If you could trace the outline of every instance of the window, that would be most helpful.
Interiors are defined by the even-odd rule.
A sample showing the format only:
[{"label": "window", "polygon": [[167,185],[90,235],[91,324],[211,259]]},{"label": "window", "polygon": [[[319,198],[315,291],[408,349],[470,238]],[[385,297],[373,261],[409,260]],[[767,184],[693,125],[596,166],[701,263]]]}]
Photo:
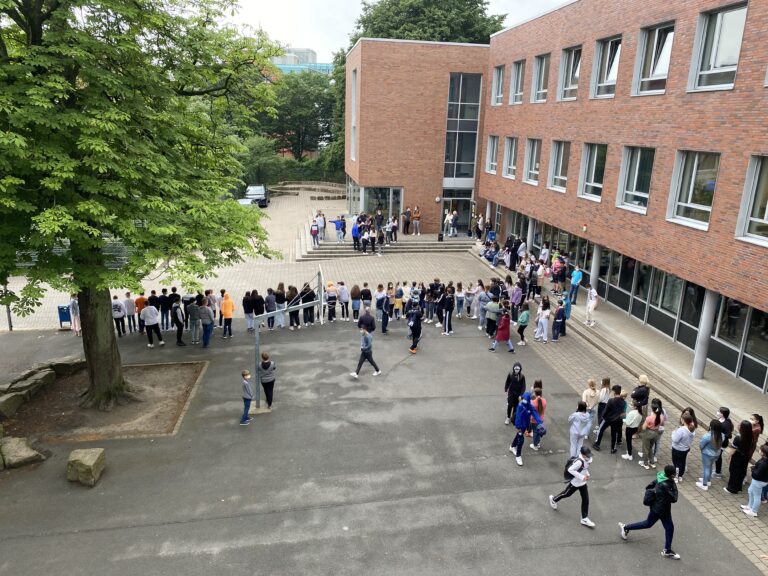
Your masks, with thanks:
[{"label": "window", "polygon": [[497,106],[502,104],[503,96],[504,70],[504,65],[495,67],[493,72],[491,105]]},{"label": "window", "polygon": [[516,175],[517,138],[513,137],[505,137],[505,152],[503,168],[503,176],[508,178],[515,179]]},{"label": "window", "polygon": [[644,30],[642,38],[642,57],[639,81],[637,92],[641,94],[665,92],[674,36],[674,25],[670,24]]},{"label": "window", "polygon": [[624,161],[621,181],[623,188],[618,192],[619,206],[641,209],[644,213],[647,207],[650,190],[650,185],[655,153],[655,149],[647,148],[629,147],[625,148]]},{"label": "window", "polygon": [[513,65],[510,92],[510,104],[521,104],[523,99],[523,87],[525,68],[525,60],[515,62]]},{"label": "window", "polygon": [[560,99],[565,101],[577,98],[582,52],[581,47],[575,47],[563,51],[561,70],[561,84]]},{"label": "window", "polygon": [[687,151],[678,154],[677,176],[673,210],[671,216],[673,218],[708,225],[716,183],[719,164],[719,154]]},{"label": "window", "polygon": [[524,181],[531,184],[538,185],[539,177],[540,156],[541,148],[541,140],[533,139],[528,139],[527,142],[525,175]]},{"label": "window", "polygon": [[481,83],[482,75],[476,74],[450,73],[445,155],[444,162],[444,178],[455,178],[462,179],[475,178],[475,162],[480,111]]},{"label": "window", "polygon": [[356,158],[357,130],[357,106],[358,84],[357,70],[355,68],[352,72],[352,82],[351,105],[351,130],[350,153],[350,159],[355,162]]},{"label": "window", "polygon": [[613,97],[615,93],[619,65],[621,52],[621,45],[622,41],[621,37],[604,40],[598,42],[596,66],[597,64],[597,74],[595,84],[593,90],[593,97]]},{"label": "window", "polygon": [[551,170],[549,187],[565,192],[567,182],[569,158],[570,156],[570,142],[558,141],[554,141],[552,151]]},{"label": "window", "polygon": [[739,236],[744,236],[768,243],[768,156],[752,156],[750,163],[749,172],[745,186],[744,200],[740,220],[740,231]]},{"label": "window", "polygon": [[546,55],[537,56],[535,59],[535,63],[532,96],[531,102],[545,102],[547,98],[550,55],[546,53]]},{"label": "window", "polygon": [[696,73],[694,85],[695,89],[727,89],[733,86],[739,58],[747,10],[745,5],[734,7],[703,15],[700,20],[698,41],[699,47],[695,64]]},{"label": "window", "polygon": [[607,151],[607,145],[599,144],[587,144],[585,148],[583,172],[584,173],[583,182],[580,193],[584,196],[600,199],[602,194],[603,183]]},{"label": "window", "polygon": [[486,163],[486,172],[490,173],[495,174],[497,169],[497,163],[498,141],[499,137],[491,135],[488,138],[487,154]]}]

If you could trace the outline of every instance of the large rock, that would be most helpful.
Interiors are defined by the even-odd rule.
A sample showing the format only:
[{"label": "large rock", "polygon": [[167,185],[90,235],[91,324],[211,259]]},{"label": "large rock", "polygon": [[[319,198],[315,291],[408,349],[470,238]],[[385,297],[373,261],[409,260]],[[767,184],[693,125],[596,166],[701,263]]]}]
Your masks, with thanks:
[{"label": "large rock", "polygon": [[28,399],[35,395],[42,387],[49,385],[55,382],[56,378],[56,373],[52,370],[46,370],[35,373],[26,379],[15,383],[10,390],[14,393],[21,392],[25,392]]},{"label": "large rock", "polygon": [[0,440],[0,452],[7,468],[15,468],[30,464],[44,460],[44,456],[30,447],[26,438],[5,437]]},{"label": "large rock", "polygon": [[78,449],[71,452],[68,460],[67,469],[67,481],[75,481],[88,486],[95,486],[99,479],[105,467],[105,450],[102,448],[94,448],[90,449]]},{"label": "large rock", "polygon": [[85,368],[87,366],[84,358],[76,356],[67,356],[60,358],[52,359],[50,362],[50,368],[55,371],[56,377],[68,376],[77,372]]},{"label": "large rock", "polygon": [[14,415],[20,406],[26,401],[27,397],[26,392],[12,392],[1,396],[0,397],[0,416],[7,418],[9,418]]}]

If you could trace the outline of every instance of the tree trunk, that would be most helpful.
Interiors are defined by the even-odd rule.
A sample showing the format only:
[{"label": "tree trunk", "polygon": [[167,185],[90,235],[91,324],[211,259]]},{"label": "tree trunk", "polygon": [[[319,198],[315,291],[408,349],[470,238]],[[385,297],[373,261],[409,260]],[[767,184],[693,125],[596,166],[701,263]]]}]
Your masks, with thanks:
[{"label": "tree trunk", "polygon": [[110,410],[120,398],[128,393],[123,375],[120,353],[117,344],[111,310],[110,294],[107,289],[82,288],[79,297],[82,327],[82,338],[89,379],[89,387],[83,396],[81,406],[98,408],[102,410]]}]

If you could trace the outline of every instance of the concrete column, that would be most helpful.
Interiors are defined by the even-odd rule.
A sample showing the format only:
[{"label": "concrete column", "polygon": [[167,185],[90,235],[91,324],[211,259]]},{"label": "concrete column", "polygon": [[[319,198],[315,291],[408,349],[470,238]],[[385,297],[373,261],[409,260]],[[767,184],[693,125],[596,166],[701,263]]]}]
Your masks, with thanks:
[{"label": "concrete column", "polygon": [[590,282],[593,288],[597,290],[598,282],[599,275],[602,256],[602,246],[594,244],[593,253],[590,274]]},{"label": "concrete column", "polygon": [[486,206],[485,221],[489,223],[491,216],[491,202],[486,201]]},{"label": "concrete column", "polygon": [[533,244],[535,232],[535,224],[536,220],[530,216],[529,218],[526,242],[527,244],[527,249],[530,254]]},{"label": "concrete column", "polygon": [[691,376],[696,379],[703,379],[705,370],[710,338],[712,333],[719,296],[717,292],[707,289],[705,293],[697,337],[694,352],[694,358]]}]

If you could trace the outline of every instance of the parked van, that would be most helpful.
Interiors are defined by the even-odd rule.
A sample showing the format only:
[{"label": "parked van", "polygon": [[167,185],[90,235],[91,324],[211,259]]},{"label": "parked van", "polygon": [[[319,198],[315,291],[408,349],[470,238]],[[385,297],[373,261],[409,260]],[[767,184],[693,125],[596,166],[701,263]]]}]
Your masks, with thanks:
[{"label": "parked van", "polygon": [[265,185],[255,185],[246,187],[245,198],[250,199],[257,203],[259,207],[266,208],[270,202],[269,197],[269,191]]}]

